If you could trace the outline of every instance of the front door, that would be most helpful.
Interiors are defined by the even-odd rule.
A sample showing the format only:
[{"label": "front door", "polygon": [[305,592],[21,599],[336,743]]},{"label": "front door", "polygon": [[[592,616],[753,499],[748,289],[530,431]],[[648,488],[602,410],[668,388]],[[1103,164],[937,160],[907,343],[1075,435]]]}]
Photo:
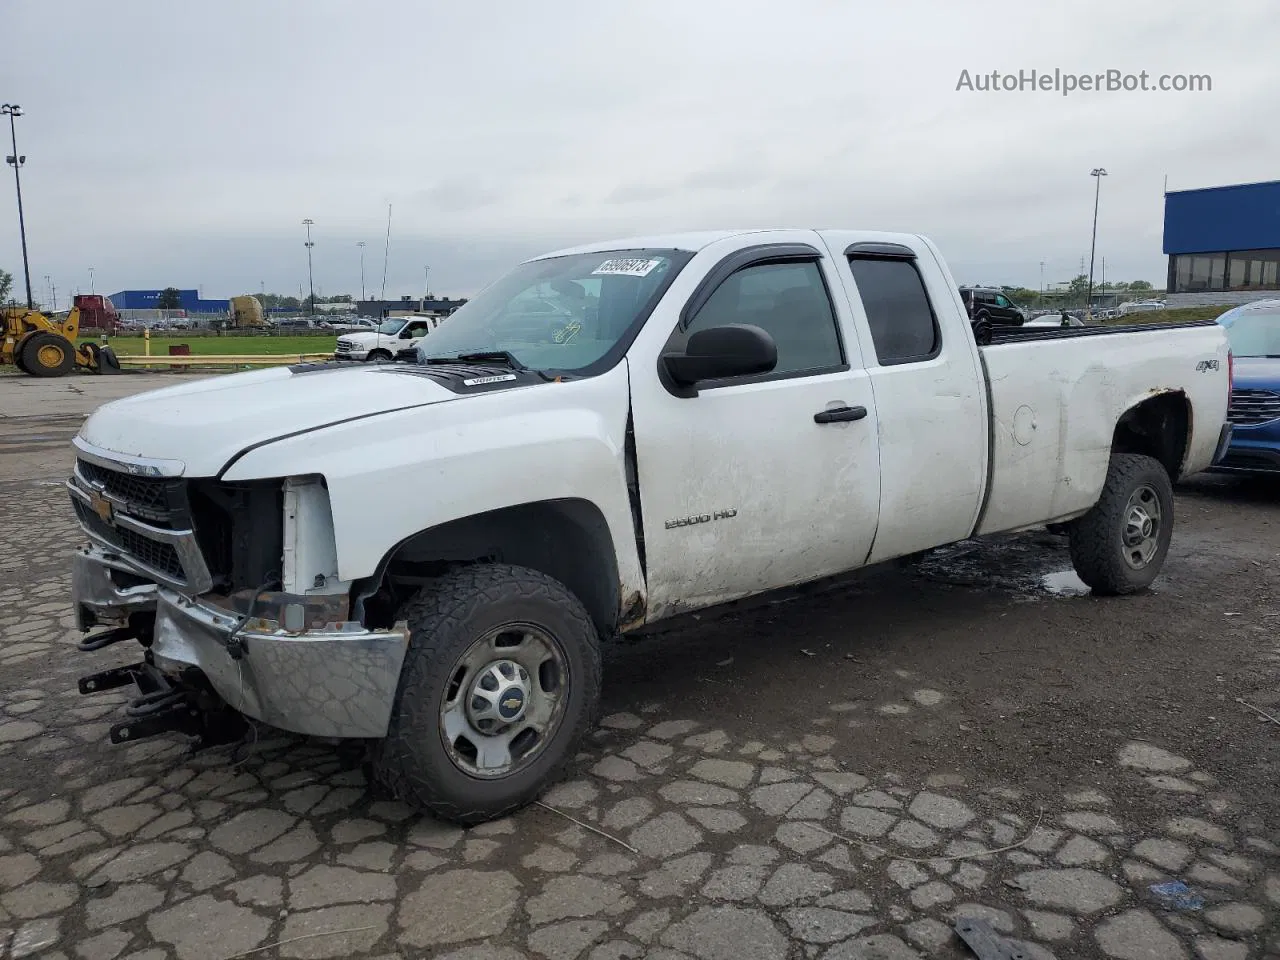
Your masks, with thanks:
[{"label": "front door", "polygon": [[700,384],[694,396],[680,396],[663,384],[654,365],[631,361],[633,423],[643,528],[650,620],[855,568],[864,562],[874,538],[880,497],[876,409],[855,336],[848,336],[850,313],[838,279],[817,249],[788,244],[748,248],[725,259],[735,267],[711,292],[695,293],[672,332],[666,349],[677,349],[694,330],[731,323],[751,323],[766,329],[777,341],[778,363],[772,374]]}]

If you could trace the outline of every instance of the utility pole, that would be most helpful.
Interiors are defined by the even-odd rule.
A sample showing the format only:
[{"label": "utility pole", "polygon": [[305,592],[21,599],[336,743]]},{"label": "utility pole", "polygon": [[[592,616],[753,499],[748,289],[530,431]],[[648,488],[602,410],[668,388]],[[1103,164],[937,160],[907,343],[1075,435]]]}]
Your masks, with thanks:
[{"label": "utility pole", "polygon": [[89,279],[90,279],[91,295],[95,294],[95,272],[94,267],[90,266],[88,269]]},{"label": "utility pole", "polygon": [[358,241],[357,245],[360,249],[360,264],[361,286],[361,301],[367,301],[365,279],[365,253],[366,241]]},{"label": "utility pole", "polygon": [[1094,257],[1096,250],[1096,237],[1101,178],[1107,175],[1107,171],[1102,167],[1092,169],[1091,174],[1095,179],[1095,208],[1094,212],[1090,259],[1088,290],[1086,305],[1086,315],[1091,317],[1091,301],[1093,286]]},{"label": "utility pole", "polygon": [[1040,295],[1041,301],[1043,301],[1045,290],[1044,272],[1045,266],[1045,261],[1041,260],[1039,265],[1040,267]]},{"label": "utility pole", "polygon": [[311,227],[314,223],[313,219],[308,218],[301,221],[306,228],[307,239],[305,243],[307,251],[310,294],[310,314],[313,318],[315,314],[315,299],[313,275],[312,260],[312,249],[314,245],[311,239]]},{"label": "utility pole", "polygon": [[391,230],[392,206],[389,202],[388,211],[386,237],[384,252],[384,260],[380,298],[385,301],[386,297],[386,284],[389,255],[389,250]]},{"label": "utility pole", "polygon": [[25,156],[18,153],[16,142],[15,118],[23,114],[19,104],[5,104],[0,107],[0,115],[8,115],[10,122],[13,154],[5,159],[14,168],[15,184],[16,189],[26,294],[28,311],[34,309],[31,284],[20,180],[20,168],[25,162]]}]

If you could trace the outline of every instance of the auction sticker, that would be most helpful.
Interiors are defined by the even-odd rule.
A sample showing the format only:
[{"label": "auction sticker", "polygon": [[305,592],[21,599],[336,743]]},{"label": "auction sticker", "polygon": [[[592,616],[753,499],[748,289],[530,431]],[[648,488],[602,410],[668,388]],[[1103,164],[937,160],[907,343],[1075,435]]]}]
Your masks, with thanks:
[{"label": "auction sticker", "polygon": [[592,273],[596,275],[616,275],[642,277],[648,276],[663,260],[657,259],[625,258],[604,261]]}]

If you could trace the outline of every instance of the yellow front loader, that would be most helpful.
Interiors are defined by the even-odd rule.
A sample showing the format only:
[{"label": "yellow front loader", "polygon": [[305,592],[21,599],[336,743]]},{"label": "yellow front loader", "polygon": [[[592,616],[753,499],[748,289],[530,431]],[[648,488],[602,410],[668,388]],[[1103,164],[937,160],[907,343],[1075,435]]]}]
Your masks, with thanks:
[{"label": "yellow front loader", "polygon": [[19,307],[0,308],[0,364],[13,364],[24,373],[40,377],[60,377],[78,368],[95,374],[118,373],[121,365],[110,347],[90,342],[77,345],[80,322],[80,309],[74,307],[60,323],[38,311]]}]

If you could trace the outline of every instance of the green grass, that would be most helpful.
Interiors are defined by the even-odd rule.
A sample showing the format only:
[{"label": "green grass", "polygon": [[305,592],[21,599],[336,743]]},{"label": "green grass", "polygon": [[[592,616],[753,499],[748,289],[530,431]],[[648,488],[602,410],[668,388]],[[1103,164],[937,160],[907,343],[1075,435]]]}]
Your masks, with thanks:
[{"label": "green grass", "polygon": [[1217,306],[1202,306],[1133,313],[1105,321],[1109,325],[1148,324],[1161,324],[1185,322],[1201,320],[1214,320],[1232,307],[1219,305]]},{"label": "green grass", "polygon": [[[151,356],[167,356],[171,345],[187,344],[192,356],[251,355],[276,355],[332,353],[336,344],[336,336],[292,336],[180,337],[152,337],[150,341]],[[135,336],[108,337],[109,344],[118,356],[142,356],[145,351],[143,338]]]}]

